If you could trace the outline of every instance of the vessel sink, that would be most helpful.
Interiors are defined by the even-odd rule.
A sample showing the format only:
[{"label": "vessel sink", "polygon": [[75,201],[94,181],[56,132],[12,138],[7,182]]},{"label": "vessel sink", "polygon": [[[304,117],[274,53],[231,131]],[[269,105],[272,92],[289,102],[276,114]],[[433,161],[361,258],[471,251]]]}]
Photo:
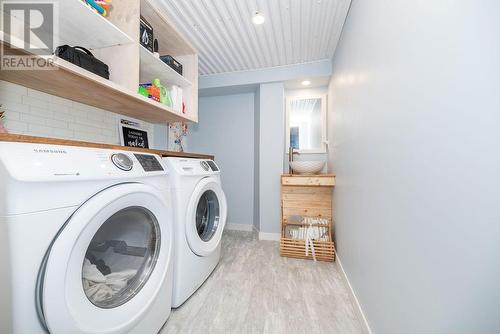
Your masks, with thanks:
[{"label": "vessel sink", "polygon": [[316,174],[320,172],[324,168],[325,162],[323,161],[290,161],[290,166],[294,172],[294,173],[301,174]]}]

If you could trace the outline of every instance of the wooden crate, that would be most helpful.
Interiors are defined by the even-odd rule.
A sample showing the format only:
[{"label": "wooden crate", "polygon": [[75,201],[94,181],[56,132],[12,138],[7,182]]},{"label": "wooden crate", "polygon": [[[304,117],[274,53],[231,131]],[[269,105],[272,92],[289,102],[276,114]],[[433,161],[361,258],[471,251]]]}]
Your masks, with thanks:
[{"label": "wooden crate", "polygon": [[317,260],[326,261],[335,261],[335,252],[333,240],[332,188],[335,184],[335,175],[315,175],[309,176],[283,175],[281,179],[281,207],[282,211],[281,230],[280,255],[290,257],[306,259],[313,259],[311,252],[306,257],[306,244],[304,240],[290,238],[286,233],[287,226],[293,225],[306,226],[309,225],[299,222],[290,222],[290,216],[297,216],[319,218],[325,219],[329,221],[329,225],[319,225],[327,228],[330,241],[313,241]]}]

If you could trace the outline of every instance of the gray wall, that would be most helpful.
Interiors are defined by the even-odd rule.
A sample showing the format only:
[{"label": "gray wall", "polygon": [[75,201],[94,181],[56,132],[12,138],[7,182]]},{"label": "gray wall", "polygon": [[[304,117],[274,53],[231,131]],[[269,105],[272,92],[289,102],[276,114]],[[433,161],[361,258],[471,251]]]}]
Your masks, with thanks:
[{"label": "gray wall", "polygon": [[334,72],[330,89],[332,110],[330,138],[334,144],[331,160],[338,179],[334,197],[337,245],[340,258],[374,333],[500,333],[500,327],[500,61],[500,1],[387,1],[354,0],[334,60]]},{"label": "gray wall", "polygon": [[260,84],[260,155],[259,188],[260,194],[259,198],[260,204],[260,231],[266,233],[280,233],[280,176],[283,171],[284,141],[284,88],[283,83]]},{"label": "gray wall", "polygon": [[214,154],[222,172],[223,188],[226,194],[228,202],[228,223],[253,225],[254,173],[254,93],[243,94],[209,97],[202,97],[199,101],[199,123],[191,125],[188,141],[188,151],[195,152]]}]

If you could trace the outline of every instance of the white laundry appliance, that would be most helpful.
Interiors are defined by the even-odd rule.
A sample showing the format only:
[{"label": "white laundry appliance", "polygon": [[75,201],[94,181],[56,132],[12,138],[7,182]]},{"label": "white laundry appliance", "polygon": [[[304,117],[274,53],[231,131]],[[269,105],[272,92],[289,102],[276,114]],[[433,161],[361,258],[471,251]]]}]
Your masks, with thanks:
[{"label": "white laundry appliance", "polygon": [[157,333],[169,316],[171,307],[173,235],[171,213],[169,203],[169,187],[166,172],[160,157],[147,153],[39,144],[0,142],[0,333],[33,334],[49,332],[53,334],[108,333]]},{"label": "white laundry appliance", "polygon": [[221,255],[221,240],[227,217],[227,201],[221,186],[220,171],[214,161],[202,159],[170,158],[163,158],[167,165],[172,193],[172,199],[174,215],[174,278],[172,302],[174,309],[182,304],[200,287],[213,271],[219,262]]}]

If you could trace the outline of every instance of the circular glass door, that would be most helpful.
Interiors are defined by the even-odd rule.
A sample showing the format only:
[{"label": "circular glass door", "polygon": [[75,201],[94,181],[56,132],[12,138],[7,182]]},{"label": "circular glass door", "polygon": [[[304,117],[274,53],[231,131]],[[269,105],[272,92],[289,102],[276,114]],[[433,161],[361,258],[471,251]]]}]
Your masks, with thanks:
[{"label": "circular glass door", "polygon": [[163,292],[172,288],[166,286],[168,271],[171,265],[172,241],[172,231],[171,218],[165,196],[155,188],[142,184],[128,183],[111,187],[94,195],[80,206],[69,218],[48,250],[40,271],[40,279],[37,291],[41,318],[50,333],[106,333],[110,334],[127,333],[138,326],[153,307],[169,304],[169,296]]},{"label": "circular glass door", "polygon": [[216,250],[220,243],[225,225],[227,214],[227,204],[225,195],[219,183],[215,178],[208,177],[201,180],[194,189],[192,196],[188,204],[186,219],[186,238],[191,249],[194,253],[200,256],[209,256]]},{"label": "circular glass door", "polygon": [[116,213],[104,222],[92,239],[86,252],[82,268],[82,283],[85,294],[92,304],[101,308],[113,308],[124,304],[136,295],[147,281],[156,264],[160,246],[160,235],[158,222],[153,214],[147,209],[140,207],[128,207]]},{"label": "circular glass door", "polygon": [[199,236],[205,243],[211,240],[215,234],[219,225],[220,219],[220,211],[219,202],[217,196],[214,191],[210,190],[206,190],[201,196],[198,202],[196,213],[196,228]]}]

